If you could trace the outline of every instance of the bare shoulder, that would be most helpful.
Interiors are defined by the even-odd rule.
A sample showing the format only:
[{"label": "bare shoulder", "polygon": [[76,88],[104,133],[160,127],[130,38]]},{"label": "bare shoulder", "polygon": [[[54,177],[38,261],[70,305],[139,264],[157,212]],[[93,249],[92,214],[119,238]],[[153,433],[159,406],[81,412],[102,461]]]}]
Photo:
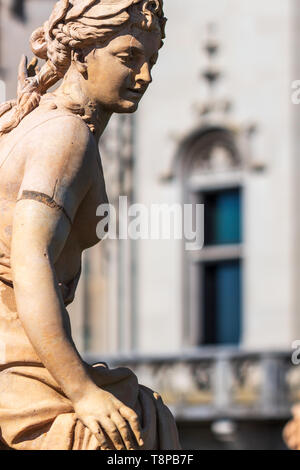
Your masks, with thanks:
[{"label": "bare shoulder", "polygon": [[98,148],[94,137],[87,126],[80,117],[67,112],[57,111],[45,113],[39,113],[30,121],[30,127],[27,123],[28,132],[23,146],[27,149],[26,162],[26,170],[35,168],[41,176],[45,174],[45,169],[47,169],[46,179],[63,179],[67,185],[68,180],[73,180],[80,172],[83,177],[87,178],[88,174],[92,172],[97,160]]},{"label": "bare shoulder", "polygon": [[[32,191],[44,194],[55,199],[58,204],[68,209],[71,215],[91,186],[97,162],[96,157],[98,151],[96,141],[85,123],[78,116],[53,112],[39,117],[36,121],[36,125],[31,128],[24,143],[27,151],[25,171],[20,191]],[[30,124],[34,124],[34,118]]]},{"label": "bare shoulder", "polygon": [[70,113],[57,112],[53,111],[44,115],[40,115],[37,122],[33,121],[33,128],[30,129],[28,134],[34,154],[43,151],[46,156],[48,152],[52,153],[52,158],[54,150],[57,158],[80,157],[86,154],[97,153],[97,146],[94,138],[88,127],[79,116],[73,115]]}]

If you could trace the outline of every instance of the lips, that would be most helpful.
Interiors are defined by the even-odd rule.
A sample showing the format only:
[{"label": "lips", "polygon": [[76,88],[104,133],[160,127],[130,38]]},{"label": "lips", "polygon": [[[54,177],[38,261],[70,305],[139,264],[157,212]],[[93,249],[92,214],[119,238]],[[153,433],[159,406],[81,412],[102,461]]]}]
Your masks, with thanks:
[{"label": "lips", "polygon": [[129,92],[137,96],[142,96],[145,92],[146,91],[142,88],[138,89],[128,89]]}]

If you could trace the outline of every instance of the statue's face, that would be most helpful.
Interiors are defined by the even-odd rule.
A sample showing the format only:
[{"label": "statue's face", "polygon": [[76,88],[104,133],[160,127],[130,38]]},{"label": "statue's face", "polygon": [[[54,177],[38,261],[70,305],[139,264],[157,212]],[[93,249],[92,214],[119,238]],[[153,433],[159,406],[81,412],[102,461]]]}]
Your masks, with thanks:
[{"label": "statue's face", "polygon": [[151,73],[151,69],[156,62],[158,57],[158,53],[161,43],[161,35],[157,32],[150,32],[144,31],[134,28],[132,31],[124,31],[118,36],[113,39],[107,44],[94,49],[86,56],[87,70],[87,78],[85,81],[86,91],[89,97],[94,100],[107,110],[112,112],[121,113],[128,113],[136,111],[140,101],[152,80]]}]

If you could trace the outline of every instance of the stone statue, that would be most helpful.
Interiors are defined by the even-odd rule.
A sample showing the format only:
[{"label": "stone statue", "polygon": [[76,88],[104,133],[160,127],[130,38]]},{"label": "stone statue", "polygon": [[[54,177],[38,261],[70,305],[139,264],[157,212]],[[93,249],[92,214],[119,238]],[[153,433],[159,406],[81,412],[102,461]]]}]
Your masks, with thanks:
[{"label": "stone statue", "polygon": [[[26,57],[22,58],[19,68],[17,99],[3,104],[0,108],[0,341],[1,348],[0,383],[0,440],[9,449],[85,449],[94,450],[117,449],[180,449],[176,426],[171,413],[156,393],[138,383],[136,376],[126,368],[109,369],[105,364],[90,366],[81,358],[72,340],[70,324],[66,306],[72,302],[80,274],[82,252],[99,241],[96,235],[96,208],[107,199],[98,145],[98,141],[113,113],[133,113],[151,82],[151,69],[157,59],[164,35],[165,20],[161,0],[60,0],[56,4],[49,20],[31,36],[33,54],[47,62],[39,70],[36,57],[28,66]],[[52,93],[46,91],[61,79],[63,83]]]},{"label": "stone statue", "polygon": [[300,450],[300,405],[298,404],[293,406],[292,412],[293,418],[285,425],[283,433],[283,438],[287,446],[292,450]]}]

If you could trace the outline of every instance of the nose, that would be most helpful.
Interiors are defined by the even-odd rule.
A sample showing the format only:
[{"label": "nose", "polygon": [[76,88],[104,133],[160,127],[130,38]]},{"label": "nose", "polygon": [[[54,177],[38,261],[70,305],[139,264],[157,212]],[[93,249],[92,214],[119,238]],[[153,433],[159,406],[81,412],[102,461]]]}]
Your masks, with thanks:
[{"label": "nose", "polygon": [[152,82],[152,77],[150,68],[148,63],[146,61],[142,66],[138,75],[136,78],[136,81],[139,82],[143,82],[143,83],[148,85],[149,84]]}]

